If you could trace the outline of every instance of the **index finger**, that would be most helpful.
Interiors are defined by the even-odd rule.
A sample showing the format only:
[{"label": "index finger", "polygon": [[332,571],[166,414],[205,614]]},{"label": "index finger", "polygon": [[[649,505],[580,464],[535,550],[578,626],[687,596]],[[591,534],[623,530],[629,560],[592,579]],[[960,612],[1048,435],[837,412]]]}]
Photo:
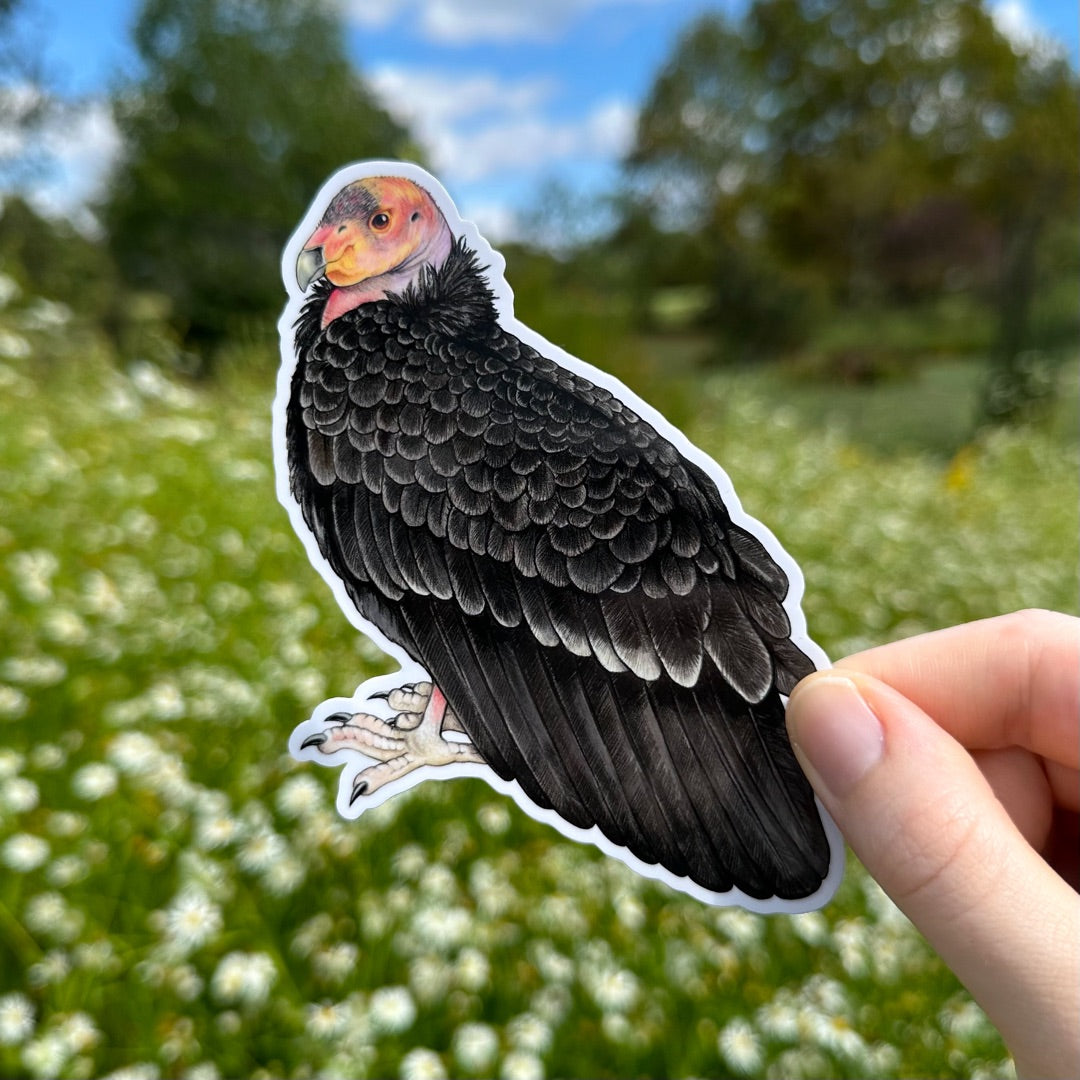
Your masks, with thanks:
[{"label": "index finger", "polygon": [[1028,610],[929,633],[862,652],[840,660],[835,666],[865,672],[888,684],[915,703],[968,749],[992,749],[1019,745],[1047,759],[1075,769],[1080,763],[1080,619],[1056,612]]}]

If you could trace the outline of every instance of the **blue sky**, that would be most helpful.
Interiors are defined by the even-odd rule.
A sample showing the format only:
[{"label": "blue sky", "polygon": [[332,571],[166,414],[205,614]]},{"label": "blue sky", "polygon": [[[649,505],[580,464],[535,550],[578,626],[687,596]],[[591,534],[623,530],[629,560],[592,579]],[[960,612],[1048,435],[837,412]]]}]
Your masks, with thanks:
[{"label": "blue sky", "polygon": [[[741,0],[338,0],[344,14],[349,52],[390,109],[409,124],[427,150],[430,162],[463,211],[496,240],[509,235],[545,180],[558,178],[577,190],[595,190],[609,183],[632,135],[637,108],[682,28],[701,11],[738,11]],[[139,0],[24,0],[26,32],[44,51],[44,66],[60,94],[87,101],[78,118],[48,138],[59,167],[37,192],[40,205],[57,213],[72,210],[94,191],[118,146],[103,96],[135,66],[127,35]],[[1078,19],[1074,0],[991,0],[1000,24],[1014,34],[1043,33],[1064,42],[1075,62],[1078,46]]]}]

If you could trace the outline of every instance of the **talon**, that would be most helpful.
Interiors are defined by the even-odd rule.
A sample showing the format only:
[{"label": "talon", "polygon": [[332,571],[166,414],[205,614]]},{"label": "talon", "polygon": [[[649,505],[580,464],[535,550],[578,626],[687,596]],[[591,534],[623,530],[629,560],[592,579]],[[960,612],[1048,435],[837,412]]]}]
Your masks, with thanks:
[{"label": "talon", "polygon": [[317,747],[321,746],[327,741],[328,737],[327,732],[318,732],[309,736],[302,744],[301,748]]},{"label": "talon", "polygon": [[354,787],[350,797],[350,806],[355,803],[355,801],[367,792],[368,786],[367,782],[361,782]]},{"label": "talon", "polygon": [[325,722],[336,724],[340,726],[344,726],[348,724],[352,718],[351,714],[344,712],[338,712],[325,718]]}]

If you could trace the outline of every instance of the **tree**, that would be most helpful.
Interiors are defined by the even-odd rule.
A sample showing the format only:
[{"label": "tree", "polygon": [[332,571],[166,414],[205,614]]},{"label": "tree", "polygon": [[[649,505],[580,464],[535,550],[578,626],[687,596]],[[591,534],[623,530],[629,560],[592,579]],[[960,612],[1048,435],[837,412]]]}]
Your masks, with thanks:
[{"label": "tree", "polygon": [[1007,40],[977,0],[756,0],[736,27],[710,15],[690,27],[656,82],[641,116],[636,145],[627,163],[635,184],[657,206],[679,201],[683,223],[711,227],[728,242],[798,275],[820,278],[841,306],[895,301],[939,293],[959,280],[992,287],[1002,315],[998,354],[1003,365],[1024,351],[1043,238],[1054,221],[1070,217],[1078,189],[1076,79],[1064,59],[1043,47]]},{"label": "tree", "polygon": [[133,34],[145,71],[142,80],[116,93],[113,110],[125,144],[100,212],[117,265],[131,287],[163,293],[170,299],[173,326],[206,358],[229,334],[271,328],[284,299],[279,274],[280,249],[321,183],[341,164],[362,157],[416,156],[405,131],[378,105],[343,52],[343,31],[331,7],[318,0],[144,0]]}]

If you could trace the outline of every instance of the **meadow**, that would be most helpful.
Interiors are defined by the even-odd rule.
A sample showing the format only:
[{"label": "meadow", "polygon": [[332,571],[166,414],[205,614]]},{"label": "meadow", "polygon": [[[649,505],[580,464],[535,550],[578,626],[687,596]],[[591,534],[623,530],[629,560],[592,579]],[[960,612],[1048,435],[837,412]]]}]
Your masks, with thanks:
[{"label": "meadow", "polygon": [[[916,932],[853,859],[836,900],[819,913],[768,917],[700,905],[533,821],[477,780],[425,785],[350,824],[332,807],[337,772],[290,761],[287,735],[326,695],[346,695],[386,662],[348,626],[276,504],[270,453],[271,364],[204,384],[185,383],[145,361],[121,370],[98,338],[79,329],[61,306],[23,300],[0,311],[0,1076],[37,1078],[400,1077],[405,1080],[446,1077],[1011,1077],[1013,1069],[996,1031]],[[731,475],[747,509],[768,524],[805,569],[809,630],[832,656],[948,624],[1034,605],[1074,610],[1077,595],[1076,440],[1038,429],[996,430],[948,456],[907,448],[883,455],[832,426],[817,426],[762,383],[715,374],[700,382],[690,433]]]}]

